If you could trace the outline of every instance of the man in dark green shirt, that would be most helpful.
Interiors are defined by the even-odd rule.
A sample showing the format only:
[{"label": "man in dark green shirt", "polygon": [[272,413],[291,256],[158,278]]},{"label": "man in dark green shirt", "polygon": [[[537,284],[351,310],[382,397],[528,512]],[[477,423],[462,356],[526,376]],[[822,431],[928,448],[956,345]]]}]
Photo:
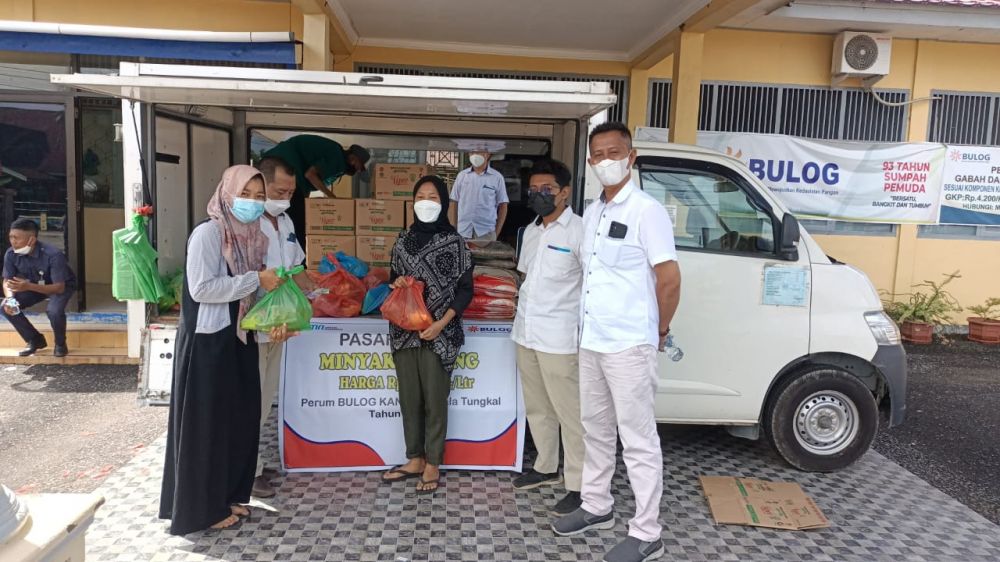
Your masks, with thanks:
[{"label": "man in dark green shirt", "polygon": [[344,175],[353,176],[358,173],[367,174],[366,169],[370,159],[370,153],[362,146],[352,145],[346,150],[336,141],[317,135],[298,135],[283,142],[264,153],[263,157],[276,157],[288,163],[296,171],[296,191],[291,200],[291,205],[286,213],[293,221],[300,244],[305,245],[305,200],[313,190],[322,191],[327,197],[335,197],[330,187]]}]

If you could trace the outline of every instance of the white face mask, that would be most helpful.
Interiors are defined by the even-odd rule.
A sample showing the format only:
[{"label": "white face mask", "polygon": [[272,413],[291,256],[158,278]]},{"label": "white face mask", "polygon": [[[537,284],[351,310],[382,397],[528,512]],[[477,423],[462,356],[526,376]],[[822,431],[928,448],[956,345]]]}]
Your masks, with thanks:
[{"label": "white face mask", "polygon": [[278,217],[290,207],[290,200],[281,200],[267,199],[265,203],[265,209],[267,213],[274,217]]},{"label": "white face mask", "polygon": [[620,184],[630,174],[631,170],[629,163],[629,156],[622,160],[616,160],[606,159],[595,165],[591,165],[591,168],[603,186],[614,186]]},{"label": "white face mask", "polygon": [[478,154],[474,154],[470,156],[470,163],[476,168],[482,167],[486,162],[485,156]]},{"label": "white face mask", "polygon": [[416,216],[421,222],[428,223],[432,223],[436,221],[440,215],[442,208],[441,204],[432,200],[421,200],[414,203],[414,212]]},{"label": "white face mask", "polygon": [[15,254],[20,255],[28,255],[31,251],[32,247],[30,245],[26,245],[26,246],[19,248],[13,250]]}]

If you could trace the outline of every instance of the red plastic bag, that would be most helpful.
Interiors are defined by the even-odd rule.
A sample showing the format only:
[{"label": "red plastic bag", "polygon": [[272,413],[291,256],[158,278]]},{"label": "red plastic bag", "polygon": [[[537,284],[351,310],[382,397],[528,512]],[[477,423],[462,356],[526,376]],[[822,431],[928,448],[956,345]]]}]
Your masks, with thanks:
[{"label": "red plastic bag", "polygon": [[336,270],[331,273],[323,275],[311,275],[318,288],[327,290],[326,294],[321,294],[312,301],[313,310],[316,317],[346,318],[359,316],[361,311],[367,288],[363,282],[340,266],[335,257],[331,253],[328,257],[336,266]]},{"label": "red plastic bag", "polygon": [[401,277],[407,282],[404,286],[393,290],[380,309],[382,314],[385,319],[405,330],[414,331],[421,331],[430,327],[433,322],[433,318],[427,308],[423,297],[424,283],[411,277]]},{"label": "red plastic bag", "polygon": [[369,273],[363,279],[367,289],[370,290],[380,285],[389,283],[390,274],[388,268],[376,267],[369,268]]}]

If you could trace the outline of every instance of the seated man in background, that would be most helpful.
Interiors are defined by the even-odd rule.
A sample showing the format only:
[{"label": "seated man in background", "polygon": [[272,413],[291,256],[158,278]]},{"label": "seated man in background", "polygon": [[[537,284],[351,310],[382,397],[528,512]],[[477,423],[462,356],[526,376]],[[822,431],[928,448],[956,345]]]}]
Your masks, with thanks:
[{"label": "seated man in background", "polygon": [[57,248],[38,240],[39,227],[34,221],[22,218],[14,221],[10,228],[9,238],[11,246],[5,254],[3,265],[3,282],[4,296],[16,300],[17,306],[5,299],[2,313],[26,343],[26,348],[18,354],[22,357],[30,356],[47,347],[47,340],[31,323],[22,311],[48,298],[47,313],[55,339],[54,356],[63,358],[68,352],[66,341],[66,307],[76,290],[76,279],[67,262],[65,254]]}]

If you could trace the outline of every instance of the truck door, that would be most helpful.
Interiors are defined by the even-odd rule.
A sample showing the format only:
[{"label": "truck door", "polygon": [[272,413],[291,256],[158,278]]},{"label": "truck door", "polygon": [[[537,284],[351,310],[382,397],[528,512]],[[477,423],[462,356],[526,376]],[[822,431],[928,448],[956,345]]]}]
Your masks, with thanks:
[{"label": "truck door", "polygon": [[756,422],[772,378],[790,361],[807,353],[809,341],[809,261],[804,249],[790,261],[780,258],[775,245],[780,232],[780,215],[761,191],[734,167],[698,159],[645,155],[641,148],[637,164],[642,189],[664,204],[672,218],[682,277],[682,300],[670,329],[685,356],[676,363],[661,355],[659,360],[660,386],[656,405],[658,418],[678,422]]}]

